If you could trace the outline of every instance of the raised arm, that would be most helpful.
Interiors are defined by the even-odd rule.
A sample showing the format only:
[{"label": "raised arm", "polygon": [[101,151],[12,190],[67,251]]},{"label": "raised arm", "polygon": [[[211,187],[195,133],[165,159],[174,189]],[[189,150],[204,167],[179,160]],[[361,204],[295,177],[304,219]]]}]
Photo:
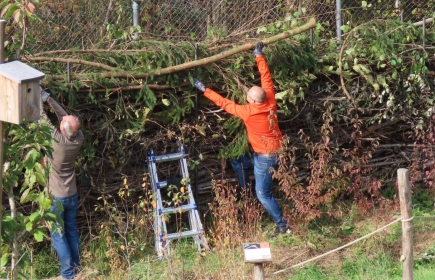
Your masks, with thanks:
[{"label": "raised arm", "polygon": [[47,102],[55,112],[59,120],[62,120],[63,117],[68,115],[68,113],[54,100],[50,97],[50,94],[45,91],[41,88],[40,87],[42,99],[43,102]]},{"label": "raised arm", "polygon": [[43,108],[43,103],[48,97],[50,95],[41,89],[41,93],[40,108],[40,118],[38,122],[41,124],[46,123],[44,124],[48,124],[51,128],[53,131],[55,128],[55,126],[53,125],[48,117],[45,112]]},{"label": "raised arm", "polygon": [[68,114],[55,100],[50,97],[47,100],[47,102],[55,112],[59,120],[62,120],[63,117],[68,115]]},{"label": "raised arm", "polygon": [[242,119],[243,120],[247,119],[249,117],[249,113],[245,106],[236,104],[234,101],[228,99],[221,96],[217,93],[210,89],[205,87],[205,85],[199,80],[195,79],[194,82],[194,86],[199,90],[204,93],[205,98],[206,97],[218,106],[225,110],[227,112]]},{"label": "raised arm", "polygon": [[274,86],[273,85],[272,77],[265,58],[263,55],[262,50],[264,46],[262,42],[258,42],[255,49],[254,49],[253,53],[256,57],[255,58],[259,72],[260,72],[261,82],[261,88],[265,91],[266,95],[266,99],[270,101],[268,102],[276,103]]},{"label": "raised arm", "polygon": [[271,74],[266,61],[263,55],[262,55],[255,57],[255,61],[257,62],[258,69],[260,73],[261,81],[261,87],[266,91],[274,90],[274,88]]},{"label": "raised arm", "polygon": [[206,97],[218,106],[223,109],[230,114],[235,116],[243,120],[246,120],[249,116],[249,112],[246,107],[246,106],[237,104],[233,101],[229,99],[223,97],[209,88],[207,88],[204,93],[205,98]]}]

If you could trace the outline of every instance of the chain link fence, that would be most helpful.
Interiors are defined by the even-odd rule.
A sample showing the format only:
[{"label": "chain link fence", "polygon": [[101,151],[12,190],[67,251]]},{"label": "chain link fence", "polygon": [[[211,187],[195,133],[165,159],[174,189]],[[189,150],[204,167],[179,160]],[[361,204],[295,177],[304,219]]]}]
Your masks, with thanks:
[{"label": "chain link fence", "polygon": [[[128,36],[136,35],[142,38],[149,38],[158,40],[193,41],[202,41],[209,38],[239,38],[243,36],[255,36],[258,27],[283,20],[289,15],[299,11],[299,17],[306,17],[315,16],[318,22],[324,26],[326,31],[322,34],[325,38],[338,36],[337,21],[341,17],[341,23],[354,27],[373,19],[399,19],[412,22],[420,21],[424,18],[432,18],[435,11],[435,0],[410,0],[406,1],[394,0],[359,1],[355,0],[315,0],[311,1],[291,0],[153,0],[144,1],[113,0],[47,0],[37,7],[37,15],[41,21],[35,21],[30,25],[29,32],[36,42],[31,48],[34,53],[53,50],[70,49],[91,49],[101,47],[107,47],[113,39],[113,35],[122,32]],[[138,17],[136,21],[140,29],[137,34],[132,28],[133,22],[133,4],[138,4]]]}]

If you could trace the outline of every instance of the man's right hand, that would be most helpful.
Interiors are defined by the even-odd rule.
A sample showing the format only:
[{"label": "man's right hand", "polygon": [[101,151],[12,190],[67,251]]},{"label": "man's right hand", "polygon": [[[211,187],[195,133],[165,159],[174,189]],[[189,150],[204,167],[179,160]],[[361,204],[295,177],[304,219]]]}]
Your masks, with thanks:
[{"label": "man's right hand", "polygon": [[194,79],[194,86],[199,90],[202,92],[205,92],[206,88],[205,86],[200,80]]},{"label": "man's right hand", "polygon": [[261,41],[257,43],[255,49],[253,50],[253,54],[256,56],[262,55],[262,50],[264,46],[263,41],[262,43]]},{"label": "man's right hand", "polygon": [[42,89],[43,88],[40,88],[41,92],[41,97],[43,102],[46,102],[48,98],[49,96],[50,98],[50,94]]}]

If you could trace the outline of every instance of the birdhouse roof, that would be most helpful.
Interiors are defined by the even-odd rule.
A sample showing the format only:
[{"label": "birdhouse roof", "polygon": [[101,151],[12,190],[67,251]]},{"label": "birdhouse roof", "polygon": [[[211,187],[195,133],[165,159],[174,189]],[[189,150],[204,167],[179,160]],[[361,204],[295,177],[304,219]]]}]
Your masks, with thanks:
[{"label": "birdhouse roof", "polygon": [[18,83],[23,83],[28,82],[34,80],[39,80],[44,78],[45,74],[21,62],[16,60],[11,62],[0,64],[0,76],[3,76]]}]

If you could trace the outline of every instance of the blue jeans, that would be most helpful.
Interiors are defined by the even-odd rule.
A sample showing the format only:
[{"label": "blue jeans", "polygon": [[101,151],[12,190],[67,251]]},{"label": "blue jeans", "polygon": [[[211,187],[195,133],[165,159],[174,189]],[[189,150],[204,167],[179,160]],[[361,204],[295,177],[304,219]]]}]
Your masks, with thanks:
[{"label": "blue jeans", "polygon": [[[67,279],[73,279],[78,272],[80,266],[79,249],[79,241],[76,220],[76,215],[78,207],[78,193],[72,196],[64,198],[54,197],[50,211],[60,216],[64,223],[64,227],[60,224],[56,224],[57,229],[51,232],[51,236],[52,244],[57,253],[60,263],[60,272],[61,276]],[[58,202],[63,208],[63,212],[61,212],[58,206]]]},{"label": "blue jeans", "polygon": [[277,169],[278,165],[276,161],[276,155],[265,155],[254,153],[252,155],[247,153],[239,158],[235,158],[231,160],[231,164],[237,175],[241,189],[249,187],[249,172],[250,168],[254,167],[255,186],[255,190],[257,197],[262,204],[273,219],[277,226],[282,227],[286,226],[288,224],[283,219],[283,213],[277,202],[271,194],[272,184],[272,174],[269,170],[272,168]]}]

